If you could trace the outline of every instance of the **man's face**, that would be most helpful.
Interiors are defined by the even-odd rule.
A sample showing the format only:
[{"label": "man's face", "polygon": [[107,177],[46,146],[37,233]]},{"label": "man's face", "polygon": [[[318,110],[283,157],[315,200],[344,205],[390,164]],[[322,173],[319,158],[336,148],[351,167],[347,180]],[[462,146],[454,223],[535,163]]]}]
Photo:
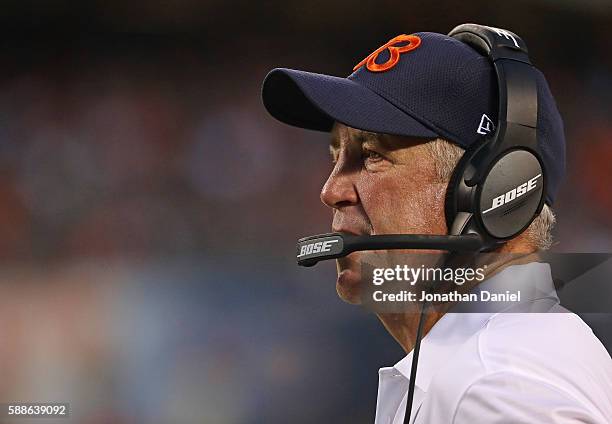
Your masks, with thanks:
[{"label": "man's face", "polygon": [[[365,132],[337,123],[333,127],[330,146],[334,167],[321,192],[321,200],[333,210],[332,230],[360,235],[391,234],[446,234],[446,226],[444,218],[444,199],[447,183],[438,179],[433,158],[425,146],[426,140]],[[336,286],[339,296],[349,303],[360,303],[360,260],[363,256],[363,252],[356,252],[337,260],[338,276]]]}]

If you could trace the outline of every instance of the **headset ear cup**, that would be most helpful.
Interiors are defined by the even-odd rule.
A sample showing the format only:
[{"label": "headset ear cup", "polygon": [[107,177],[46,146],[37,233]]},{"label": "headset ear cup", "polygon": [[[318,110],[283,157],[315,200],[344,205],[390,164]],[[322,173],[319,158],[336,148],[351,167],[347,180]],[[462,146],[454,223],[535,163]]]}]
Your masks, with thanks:
[{"label": "headset ear cup", "polygon": [[467,166],[475,154],[480,148],[484,144],[489,140],[487,137],[482,137],[481,139],[471,145],[467,148],[455,167],[448,184],[445,197],[445,216],[448,233],[449,233],[457,214],[457,204],[456,193],[460,182],[465,172]]},{"label": "headset ear cup", "polygon": [[485,178],[480,182],[476,200],[478,204],[474,205],[474,213],[479,215],[477,220],[488,235],[498,240],[506,240],[515,237],[528,228],[541,209],[544,199],[546,179],[541,160],[536,153],[527,149],[516,148],[505,151],[492,162]]}]

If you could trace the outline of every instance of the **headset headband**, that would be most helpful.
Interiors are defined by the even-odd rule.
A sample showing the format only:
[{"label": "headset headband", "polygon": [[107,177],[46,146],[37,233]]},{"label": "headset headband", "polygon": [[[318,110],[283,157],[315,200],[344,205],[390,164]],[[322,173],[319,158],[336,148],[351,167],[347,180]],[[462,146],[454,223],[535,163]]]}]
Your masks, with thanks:
[{"label": "headset headband", "polygon": [[[526,44],[518,35],[506,30],[473,24],[463,24],[452,30],[448,35],[467,44],[490,59],[496,72],[498,88],[498,112],[497,125],[494,133],[465,153],[466,159],[458,164],[450,183],[445,208],[450,234],[466,234],[472,232],[481,235],[485,249],[491,248],[514,237],[527,228],[543,207],[546,180],[537,138],[538,99],[536,75],[528,56]],[[531,187],[531,181],[536,176],[541,177],[534,191],[511,206],[504,205],[503,214],[487,212],[487,207],[494,205],[496,197],[522,185],[526,180]]]},{"label": "headset headband", "polygon": [[494,137],[489,143],[490,148],[500,152],[514,146],[525,147],[539,154],[537,139],[537,112],[538,108],[537,85],[532,65],[529,60],[527,46],[520,37],[510,31],[474,24],[462,24],[453,29],[448,35],[465,43],[490,59],[496,72],[498,88],[498,123]]}]

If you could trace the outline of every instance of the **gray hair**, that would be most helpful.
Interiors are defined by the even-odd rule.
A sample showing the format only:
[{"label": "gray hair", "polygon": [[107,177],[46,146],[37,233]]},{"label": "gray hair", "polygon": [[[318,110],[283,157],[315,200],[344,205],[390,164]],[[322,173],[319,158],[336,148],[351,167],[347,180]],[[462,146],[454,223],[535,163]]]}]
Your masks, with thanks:
[{"label": "gray hair", "polygon": [[[425,144],[428,151],[434,159],[436,164],[436,177],[441,181],[448,182],[458,162],[464,153],[464,149],[443,139],[438,138]],[[555,214],[549,206],[545,204],[541,212],[530,225],[524,233],[528,241],[537,248],[542,250],[546,250],[550,248],[553,241],[552,230],[556,222]]]}]

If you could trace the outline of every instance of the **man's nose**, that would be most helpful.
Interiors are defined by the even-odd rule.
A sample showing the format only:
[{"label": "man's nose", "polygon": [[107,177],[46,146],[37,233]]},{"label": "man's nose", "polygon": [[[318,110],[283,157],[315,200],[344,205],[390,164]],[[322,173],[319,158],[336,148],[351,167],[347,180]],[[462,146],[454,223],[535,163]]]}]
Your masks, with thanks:
[{"label": "man's nose", "polygon": [[327,180],[321,191],[320,197],[322,202],[331,208],[338,209],[344,206],[354,205],[358,203],[359,199],[354,183],[354,173],[342,167],[338,163]]}]

